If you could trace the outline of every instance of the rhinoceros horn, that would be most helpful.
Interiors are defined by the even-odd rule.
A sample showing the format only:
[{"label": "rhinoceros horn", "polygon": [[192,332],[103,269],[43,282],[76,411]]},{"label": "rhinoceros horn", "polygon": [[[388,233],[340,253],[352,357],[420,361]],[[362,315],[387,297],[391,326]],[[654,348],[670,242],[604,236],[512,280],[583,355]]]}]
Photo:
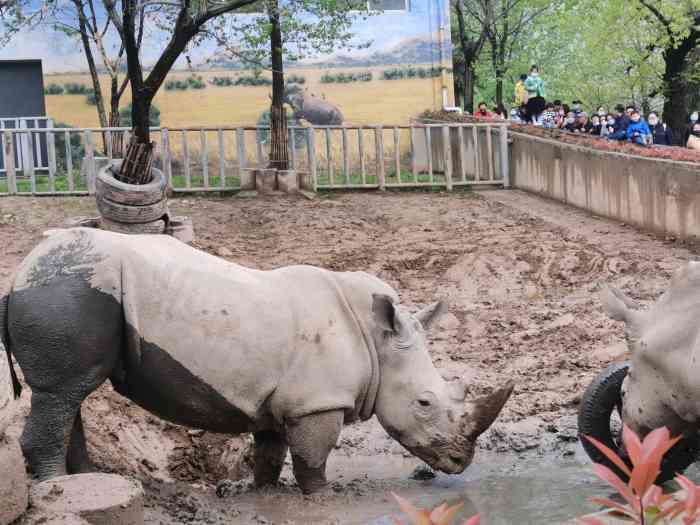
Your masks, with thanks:
[{"label": "rhinoceros horn", "polygon": [[488,429],[495,420],[512,393],[514,386],[513,382],[509,381],[506,385],[490,394],[477,399],[469,401],[465,405],[465,411],[462,417],[462,434],[470,440],[475,439],[487,429]]},{"label": "rhinoceros horn", "polygon": [[601,300],[606,311],[611,318],[618,321],[624,321],[632,333],[636,332],[643,324],[642,313],[639,309],[638,303],[618,289],[608,285],[601,293]]}]

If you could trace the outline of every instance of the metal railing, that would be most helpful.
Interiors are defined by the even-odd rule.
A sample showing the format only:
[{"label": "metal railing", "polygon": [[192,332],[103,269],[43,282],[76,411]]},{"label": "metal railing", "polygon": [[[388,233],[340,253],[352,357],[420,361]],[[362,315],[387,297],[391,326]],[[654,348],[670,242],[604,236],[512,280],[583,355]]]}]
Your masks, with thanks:
[{"label": "metal railing", "polygon": [[[508,124],[461,123],[457,124],[420,124],[393,126],[326,126],[289,128],[290,168],[297,170],[313,189],[332,189],[416,187],[443,187],[449,191],[458,186],[501,185],[508,186]],[[114,144],[128,144],[130,136],[129,128],[32,128],[2,128],[2,160],[4,169],[0,173],[0,195],[88,195],[94,191],[94,179],[98,170],[119,156]],[[215,192],[240,190],[244,170],[265,167],[268,158],[270,132],[268,127],[221,127],[152,128],[152,138],[157,144],[155,165],[163,170],[172,192]],[[18,147],[33,151],[46,147],[46,163],[39,163],[40,156],[23,154],[18,162]]]}]

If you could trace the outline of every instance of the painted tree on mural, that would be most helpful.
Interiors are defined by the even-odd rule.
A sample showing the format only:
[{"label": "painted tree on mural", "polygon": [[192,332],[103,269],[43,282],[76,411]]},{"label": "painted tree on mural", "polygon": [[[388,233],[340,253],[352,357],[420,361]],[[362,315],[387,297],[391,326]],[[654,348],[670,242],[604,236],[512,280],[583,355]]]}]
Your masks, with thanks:
[{"label": "painted tree on mural", "polygon": [[[13,3],[12,9],[7,9],[2,15],[2,38],[0,44],[9,42],[22,31],[46,28],[52,28],[80,42],[89,70],[100,127],[120,127],[120,115],[119,106],[121,98],[128,85],[128,76],[122,74],[124,63],[124,45],[111,50],[108,43],[116,30],[110,18],[104,16],[104,7],[101,3],[90,0],[73,0],[55,1],[47,0],[38,3],[32,0],[18,0]],[[107,72],[109,79],[109,112],[107,111],[100,78],[100,70]],[[142,10],[138,23],[138,36],[137,41],[139,48],[142,42],[145,23],[145,10]],[[114,134],[112,147],[114,156],[120,156],[122,135]]]},{"label": "painted tree on mural", "polygon": [[272,71],[272,96],[270,112],[271,138],[270,167],[288,170],[288,136],[286,126],[284,64],[297,62],[305,58],[330,53],[339,50],[351,50],[366,47],[370,43],[356,40],[351,30],[352,24],[360,18],[364,19],[374,14],[367,10],[367,3],[361,0],[339,1],[331,0],[260,0],[248,9],[254,14],[223,19],[208,32],[208,36],[215,40],[223,54],[235,58],[256,69],[268,69]]}]

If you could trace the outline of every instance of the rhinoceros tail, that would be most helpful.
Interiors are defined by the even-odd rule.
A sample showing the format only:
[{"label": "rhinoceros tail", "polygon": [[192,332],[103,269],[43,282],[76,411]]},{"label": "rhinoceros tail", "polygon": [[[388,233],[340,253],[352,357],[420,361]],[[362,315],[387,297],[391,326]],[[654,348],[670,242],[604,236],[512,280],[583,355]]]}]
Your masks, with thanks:
[{"label": "rhinoceros tail", "polygon": [[10,342],[8,324],[8,315],[9,295],[6,295],[0,298],[0,340],[4,345],[8,361],[15,399],[19,398],[22,390],[22,386],[18,378],[15,370],[13,364],[10,346]]}]

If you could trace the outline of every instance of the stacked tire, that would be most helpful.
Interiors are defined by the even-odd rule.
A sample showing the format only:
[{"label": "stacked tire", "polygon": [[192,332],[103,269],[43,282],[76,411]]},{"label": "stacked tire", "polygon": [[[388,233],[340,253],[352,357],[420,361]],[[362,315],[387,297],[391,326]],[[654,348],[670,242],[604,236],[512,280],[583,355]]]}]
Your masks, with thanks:
[{"label": "stacked tire", "polygon": [[102,228],[123,233],[164,233],[168,219],[167,196],[167,179],[161,170],[152,168],[152,181],[142,185],[127,184],[114,177],[118,173],[121,162],[117,161],[110,164],[98,172],[95,183],[97,206],[102,218]]}]

